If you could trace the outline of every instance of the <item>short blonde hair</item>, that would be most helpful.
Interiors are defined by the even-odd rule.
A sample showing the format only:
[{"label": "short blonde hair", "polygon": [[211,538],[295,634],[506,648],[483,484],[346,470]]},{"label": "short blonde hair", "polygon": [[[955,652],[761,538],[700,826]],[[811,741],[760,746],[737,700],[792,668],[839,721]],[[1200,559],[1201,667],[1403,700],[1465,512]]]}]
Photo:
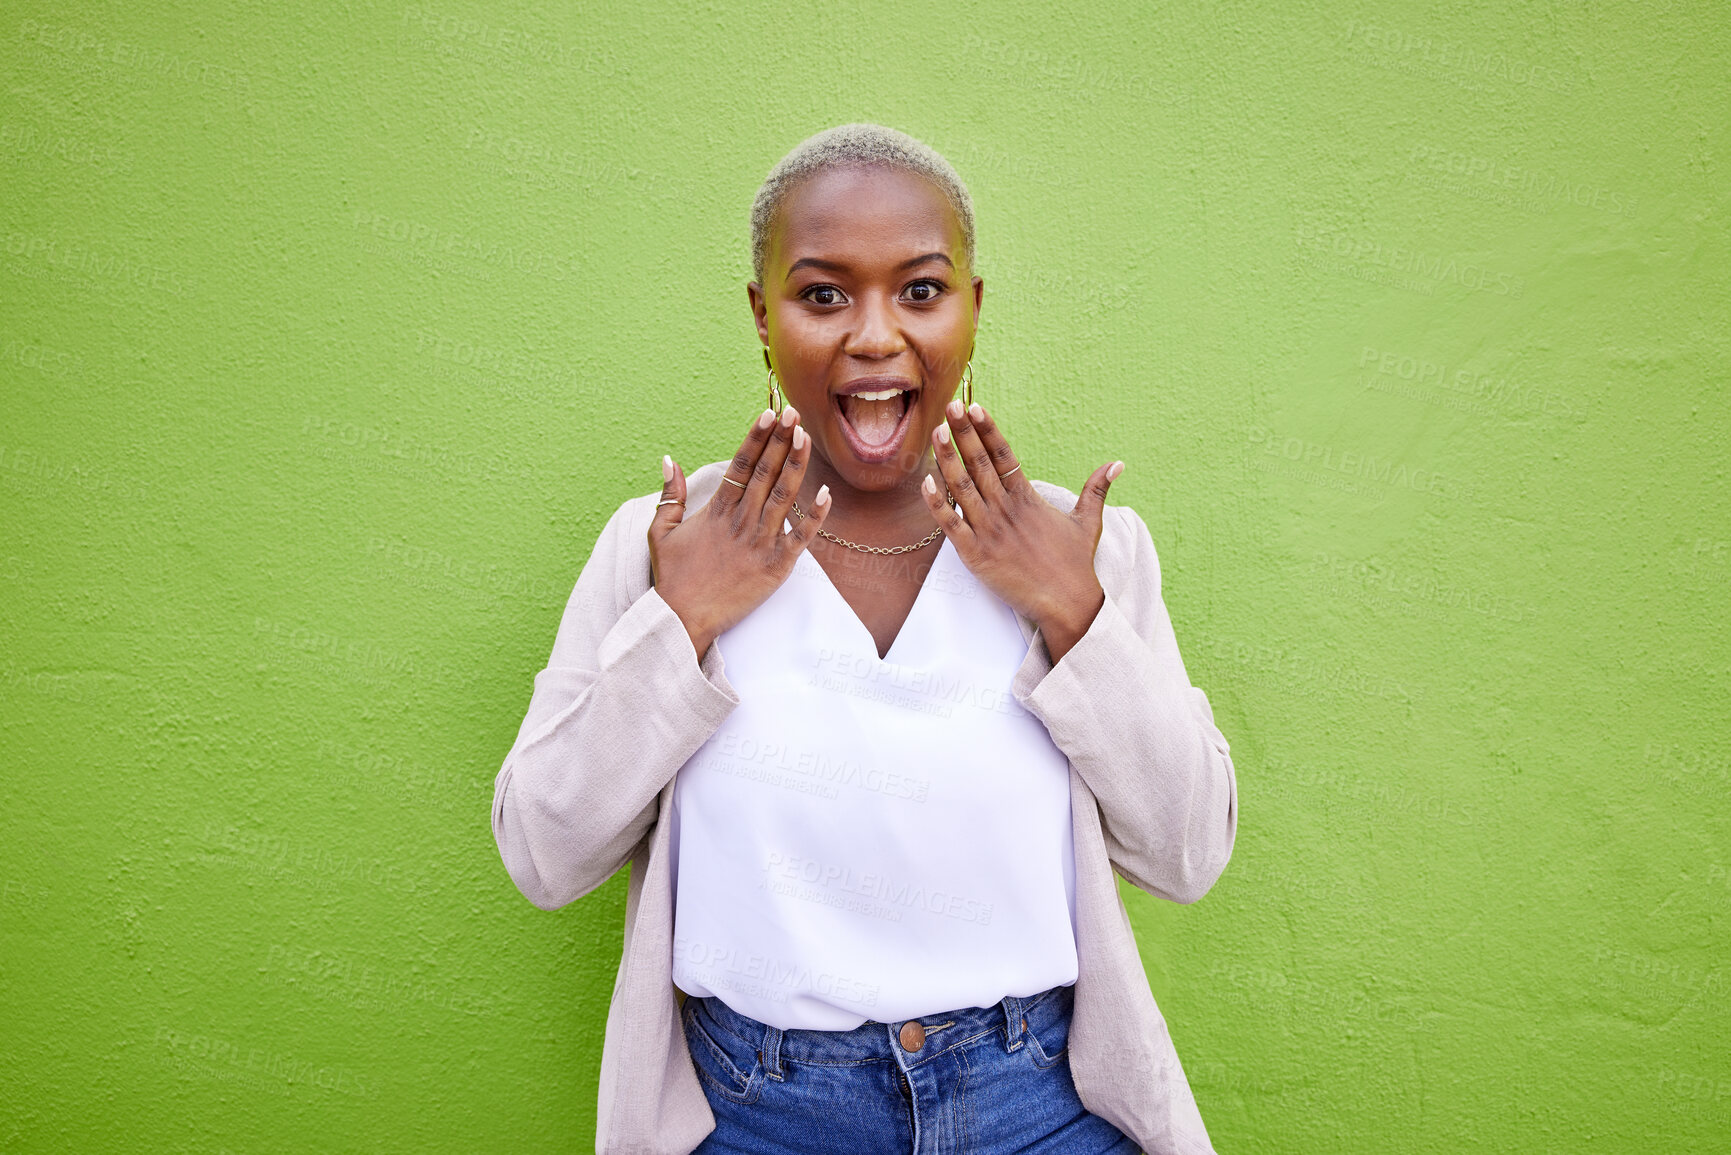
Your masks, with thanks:
[{"label": "short blonde hair", "polygon": [[804,179],[829,168],[853,165],[894,167],[927,178],[941,190],[954,208],[962,228],[964,265],[971,266],[974,254],[975,234],[973,207],[967,188],[953,167],[941,154],[917,139],[894,129],[871,123],[852,123],[831,128],[807,138],[783,157],[771,170],[754,198],[750,216],[753,271],[757,282],[762,283],[770,228],[787,194]]}]

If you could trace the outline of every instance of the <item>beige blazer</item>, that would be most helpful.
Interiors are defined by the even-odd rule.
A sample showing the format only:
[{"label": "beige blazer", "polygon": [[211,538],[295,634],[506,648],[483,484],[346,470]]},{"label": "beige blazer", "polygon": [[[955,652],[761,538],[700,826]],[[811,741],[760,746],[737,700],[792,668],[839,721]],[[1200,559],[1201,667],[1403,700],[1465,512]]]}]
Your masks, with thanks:
[{"label": "beige blazer", "polygon": [[[608,521],[576,583],[520,731],[496,778],[490,821],[503,862],[517,887],[535,906],[551,911],[582,897],[630,862],[623,950],[607,1019],[600,1075],[596,1148],[600,1155],[687,1155],[715,1126],[686,1047],[671,977],[674,885],[669,866],[669,814],[676,772],[715,731],[738,701],[714,646],[700,661],[679,619],[651,586],[647,531],[659,493],[626,501]],[[1011,691],[1045,726],[1070,763],[1079,965],[1069,1043],[1069,1064],[1082,1102],[1156,1155],[1210,1153],[1211,1144],[1146,977],[1113,871],[1147,892],[1184,904],[1201,898],[1223,871],[1234,843],[1237,813],[1235,771],[1205,694],[1188,680],[1161,595],[1159,562],[1145,523],[1127,507],[1107,506],[1095,566],[1107,600],[1086,635],[1054,667],[1031,621],[1020,622],[1031,645]],[[723,462],[704,467],[689,478],[688,510],[700,509],[719,485]],[[1077,497],[1060,487],[1034,482],[1046,501],[1068,512]]]}]

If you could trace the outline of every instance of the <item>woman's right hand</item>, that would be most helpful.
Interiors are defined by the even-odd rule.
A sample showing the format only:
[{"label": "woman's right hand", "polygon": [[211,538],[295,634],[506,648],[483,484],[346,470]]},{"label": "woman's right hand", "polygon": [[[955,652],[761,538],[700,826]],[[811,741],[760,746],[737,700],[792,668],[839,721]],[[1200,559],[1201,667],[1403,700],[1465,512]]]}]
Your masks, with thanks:
[{"label": "woman's right hand", "polygon": [[664,457],[662,501],[648,531],[653,584],[661,597],[681,619],[701,660],[717,637],[765,601],[789,575],[799,555],[816,536],[831,505],[827,486],[820,489],[807,516],[787,532],[782,528],[799,491],[811,453],[811,437],[798,425],[799,414],[789,405],[779,419],[767,409],[752,426],[709,502],[689,518],[685,518],[686,477],[670,457]]}]

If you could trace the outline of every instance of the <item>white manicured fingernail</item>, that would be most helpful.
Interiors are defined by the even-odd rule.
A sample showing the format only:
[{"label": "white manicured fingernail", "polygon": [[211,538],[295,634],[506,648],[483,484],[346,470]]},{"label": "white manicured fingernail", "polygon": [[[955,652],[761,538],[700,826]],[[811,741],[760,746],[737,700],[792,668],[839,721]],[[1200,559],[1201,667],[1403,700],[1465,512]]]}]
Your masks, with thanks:
[{"label": "white manicured fingernail", "polygon": [[674,467],[670,455],[664,455],[662,465],[662,469],[664,482],[672,480],[674,473]]},{"label": "white manicured fingernail", "polygon": [[794,450],[802,450],[808,437],[802,427],[795,427],[792,437],[792,446]]},{"label": "white manicured fingernail", "polygon": [[937,429],[937,436],[939,441],[943,444],[947,445],[951,443],[951,434],[947,424],[940,424]]},{"label": "white manicured fingernail", "polygon": [[1124,470],[1124,464],[1121,460],[1114,463],[1108,468],[1106,476],[1108,481],[1116,480]]},{"label": "white manicured fingernail", "polygon": [[766,430],[774,423],[776,416],[773,410],[766,408],[760,416],[755,426],[760,430]]},{"label": "white manicured fingernail", "polygon": [[782,427],[790,427],[796,422],[798,415],[790,404],[783,411],[780,420]]},{"label": "white manicured fingernail", "polygon": [[932,495],[936,493],[936,485],[932,476],[928,474],[922,482],[922,490],[928,495]]},{"label": "white manicured fingernail", "polygon": [[968,412],[969,416],[973,421],[978,422],[983,420],[985,415],[983,408],[977,402],[969,407]]},{"label": "white manicured fingernail", "polygon": [[827,484],[823,484],[820,488],[814,499],[814,505],[819,507],[826,506],[830,500],[830,493]]}]

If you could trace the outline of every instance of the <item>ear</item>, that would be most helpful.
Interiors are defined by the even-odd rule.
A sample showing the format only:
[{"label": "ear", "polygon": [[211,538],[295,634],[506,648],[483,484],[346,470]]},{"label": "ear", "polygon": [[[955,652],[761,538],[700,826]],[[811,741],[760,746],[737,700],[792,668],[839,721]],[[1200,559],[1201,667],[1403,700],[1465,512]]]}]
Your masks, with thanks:
[{"label": "ear", "polygon": [[752,281],[747,284],[748,299],[754,316],[756,328],[765,347],[769,346],[769,338],[767,318],[767,299],[759,283]]},{"label": "ear", "polygon": [[971,282],[974,299],[974,328],[977,333],[980,313],[983,301],[983,279],[978,276],[973,276]]}]

